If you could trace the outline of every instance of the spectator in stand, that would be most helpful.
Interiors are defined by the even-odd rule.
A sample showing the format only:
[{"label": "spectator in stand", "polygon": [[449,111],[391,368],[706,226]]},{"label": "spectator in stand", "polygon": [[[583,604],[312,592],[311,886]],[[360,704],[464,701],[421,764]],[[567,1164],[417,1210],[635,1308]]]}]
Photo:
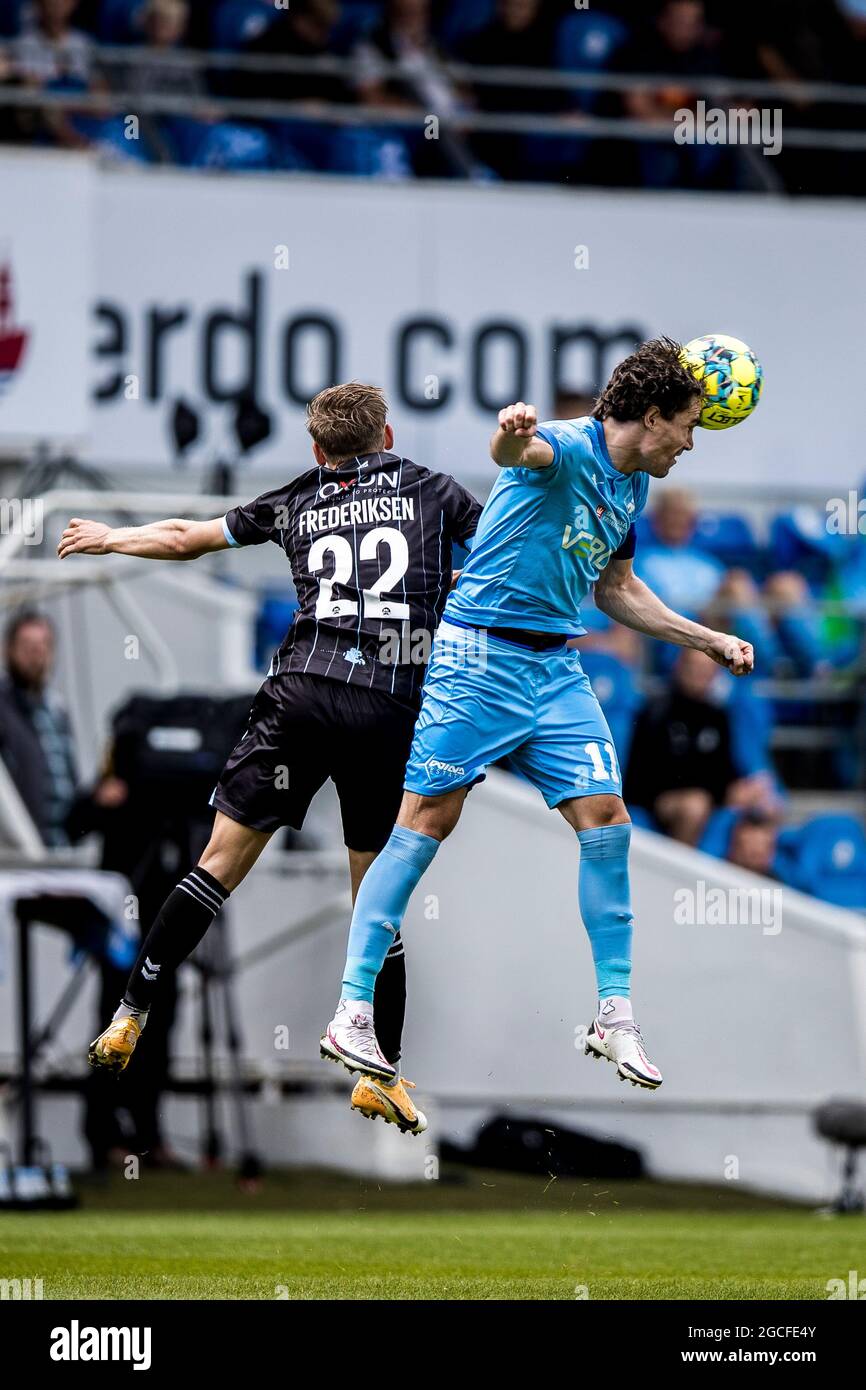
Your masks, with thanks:
[{"label": "spectator in stand", "polygon": [[136,17],[140,26],[143,40],[153,53],[137,53],[134,49],[131,63],[120,70],[118,85],[137,94],[149,93],[185,96],[200,96],[205,92],[205,86],[199,68],[163,61],[160,55],[185,46],[188,39],[190,8],[188,0],[148,0]]},{"label": "spectator in stand", "polygon": [[[357,44],[353,54],[357,72],[357,94],[362,103],[412,113],[412,125],[418,126],[418,112],[436,116],[444,126],[436,140],[410,138],[412,165],[418,174],[472,173],[473,160],[459,141],[451,124],[461,105],[459,95],[442,66],[444,59],[432,35],[430,0],[388,0],[381,24]],[[385,64],[395,64],[400,71],[397,75],[386,73]]]},{"label": "spectator in stand", "polygon": [[[339,0],[293,0],[288,10],[279,12],[265,30],[244,47],[244,54],[279,55],[298,58],[321,58],[331,55],[330,37],[339,16]],[[306,72],[247,72],[238,74],[234,81],[237,94],[253,100],[258,97],[264,100],[343,104],[353,99],[353,92],[341,76],[310,70]]]},{"label": "spectator in stand", "polygon": [[[322,169],[335,172],[401,177],[412,174],[410,158],[400,134],[389,129],[382,131],[356,125],[341,126],[318,119],[328,106],[354,104],[358,100],[355,86],[344,76],[311,68],[289,73],[242,73],[234,81],[234,92],[247,98],[299,103],[299,120],[277,122],[274,127],[280,150],[279,162],[285,167]],[[250,55],[278,55],[301,59],[326,58],[333,55],[332,35],[340,15],[338,0],[292,0],[291,7],[272,21],[243,51]]]},{"label": "spectator in stand", "polygon": [[693,544],[698,518],[697,507],[691,493],[681,488],[670,488],[661,493],[651,513],[652,538],[645,544],[638,546],[635,567],[640,576],[655,590],[667,605],[696,620],[717,595],[725,570],[716,559]]},{"label": "spectator in stand", "polygon": [[746,809],[775,810],[776,801],[771,779],[765,773],[749,771],[742,776],[734,761],[729,714],[712,699],[712,688],[719,670],[710,658],[696,649],[682,649],[675,666],[673,684],[667,692],[651,702],[638,714],[625,780],[624,798],[652,815],[664,831],[683,843],[696,846],[714,807],[725,805]]},{"label": "spectator in stand", "polygon": [[[46,847],[62,849],[95,828],[106,836],[101,866],[128,874],[141,853],[144,818],[131,822],[127,785],[107,771],[90,792],[79,788],[73,729],[66,709],[50,689],[56,646],[53,624],[44,614],[29,609],[14,616],[5,632],[6,677],[0,683],[0,756]],[[151,1045],[136,1072],[124,1077],[123,1088],[101,1086],[98,1078],[89,1078],[85,1090],[85,1130],[96,1169],[105,1166],[113,1149],[125,1155],[130,1149],[118,1111],[127,1107],[136,1133],[131,1138],[140,1151],[165,1156],[158,1118],[159,1102],[168,1071],[168,1040],[175,1013],[175,995],[162,999]],[[117,993],[119,980],[128,974],[129,958],[103,949],[98,954],[103,996],[100,1012]],[[78,919],[82,934],[90,919],[72,915],[57,918],[56,926]],[[140,896],[144,888],[134,882]]]},{"label": "spectator in stand", "polygon": [[752,808],[745,810],[719,811],[713,817],[699,848],[745,870],[772,878],[786,885],[833,904],[857,911],[866,911],[866,835],[857,819],[844,815],[821,815],[794,826],[783,826],[779,816],[765,809]]},{"label": "spectator in stand", "polygon": [[[554,7],[545,5],[539,0],[498,0],[495,17],[486,27],[470,36],[461,46],[456,56],[465,63],[481,67],[520,67],[544,71],[554,67],[554,46],[555,24],[559,16],[552,13]],[[481,112],[512,112],[547,113],[565,108],[567,96],[563,90],[540,85],[516,87],[512,84],[484,84],[475,86],[466,97]],[[530,173],[524,153],[524,140],[522,136],[484,134],[474,137],[472,144],[480,159],[503,178],[524,178]]]},{"label": "spectator in stand", "polygon": [[[26,108],[2,105],[0,109],[0,143],[33,143],[43,132],[40,115]],[[0,89],[8,89],[23,86],[25,83],[15,60],[14,45],[0,40]]]},{"label": "spectator in stand", "polygon": [[747,811],[735,817],[731,827],[726,856],[728,862],[754,873],[777,878],[777,849],[780,824],[779,817],[767,811],[756,809]]},{"label": "spectator in stand", "polygon": [[0,755],[45,845],[56,848],[68,845],[67,822],[76,794],[77,770],[72,729],[68,714],[49,686],[55,657],[55,631],[48,617],[32,609],[14,615],[5,632],[6,677],[0,683]]},{"label": "spectator in stand", "polygon": [[[142,116],[142,126],[148,146],[161,156],[192,166],[255,169],[271,167],[274,161],[268,134],[256,126],[220,119],[218,108],[214,105],[196,117],[173,113],[159,117]],[[191,13],[189,0],[147,0],[135,18],[151,53],[134,55],[132,61],[118,72],[118,85],[135,94],[160,94],[170,97],[204,97],[207,89],[201,70],[196,67],[166,62],[162,55],[189,43]]]},{"label": "spectator in stand", "polygon": [[702,144],[676,144],[672,138],[675,113],[693,107],[703,94],[700,78],[722,73],[719,33],[708,26],[703,0],[665,0],[647,26],[621,48],[617,66],[625,73],[671,75],[671,84],[660,88],[637,88],[623,94],[623,114],[645,122],[664,122],[672,134],[660,141],[639,141],[636,151],[641,183],[654,188],[685,187],[731,187],[735,182],[730,149],[725,146]]},{"label": "spectator in stand", "polygon": [[782,571],[769,575],[760,591],[747,571],[731,570],[725,576],[718,590],[713,607],[720,620],[746,630],[747,638],[761,654],[761,666],[767,673],[806,678],[827,673],[831,667],[827,647],[822,635],[820,619],[814,600],[803,577],[796,572]]},{"label": "spectator in stand", "polygon": [[[35,0],[35,6],[25,17],[21,33],[13,47],[15,68],[24,84],[46,90],[88,92],[98,91],[104,87],[94,71],[91,37],[71,24],[77,5],[76,0]],[[68,111],[53,107],[40,113],[39,124],[43,137],[65,148],[87,148],[93,143],[76,125]]]},{"label": "spectator in stand", "polygon": [[[432,36],[430,0],[388,0],[382,23],[357,44],[353,55],[358,66],[357,85],[362,102],[394,108],[416,108],[421,105],[426,111],[444,116],[454,115],[459,105],[452,84],[441,69],[442,58]],[[386,63],[396,64],[400,70],[399,75],[388,75],[383,68]]]}]

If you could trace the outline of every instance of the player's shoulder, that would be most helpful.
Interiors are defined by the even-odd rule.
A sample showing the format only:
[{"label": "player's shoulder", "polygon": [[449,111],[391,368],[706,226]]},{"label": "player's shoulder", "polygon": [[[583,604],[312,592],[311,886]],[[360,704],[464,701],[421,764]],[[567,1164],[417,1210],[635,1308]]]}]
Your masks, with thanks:
[{"label": "player's shoulder", "polygon": [[561,444],[579,448],[584,447],[591,452],[597,435],[597,423],[592,415],[567,419],[553,419],[541,422],[538,427],[539,431],[553,435]]},{"label": "player's shoulder", "polygon": [[417,463],[408,457],[401,457],[400,461],[402,472],[402,486],[415,482],[429,491],[443,495],[457,489],[462,490],[462,486],[452,475]]},{"label": "player's shoulder", "polygon": [[378,471],[392,471],[395,467],[399,468],[400,483],[404,486],[409,482],[428,483],[436,480],[439,475],[433,470],[407,456],[401,455],[386,455]]},{"label": "player's shoulder", "polygon": [[308,502],[311,495],[315,495],[321,484],[321,470],[317,467],[313,467],[278,485],[259,496],[255,501],[265,509],[288,509],[300,502],[304,504]]},{"label": "player's shoulder", "polygon": [[557,419],[544,421],[538,427],[538,433],[553,449],[555,466],[564,459],[571,463],[594,460],[597,443],[598,424],[591,415],[569,419]]}]

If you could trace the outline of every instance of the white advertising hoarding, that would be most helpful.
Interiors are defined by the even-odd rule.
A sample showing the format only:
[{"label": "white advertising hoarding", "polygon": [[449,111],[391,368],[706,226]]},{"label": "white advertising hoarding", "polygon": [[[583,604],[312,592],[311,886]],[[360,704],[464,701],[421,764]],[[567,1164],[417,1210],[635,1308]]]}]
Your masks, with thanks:
[{"label": "white advertising hoarding", "polygon": [[[302,410],[305,399],[333,377],[371,379],[387,387],[402,451],[467,477],[485,470],[487,442],[498,406],[521,395],[551,413],[556,388],[596,384],[637,335],[669,334],[684,340],[709,331],[741,336],[761,355],[766,375],[764,399],[754,419],[728,433],[701,433],[699,454],[681,470],[733,485],[858,484],[866,467],[861,445],[859,368],[862,325],[866,211],[854,205],[790,203],[750,197],[661,195],[533,188],[438,186],[256,177],[212,178],[135,172],[108,173],[99,184],[97,229],[100,302],[94,447],[100,463],[145,462],[167,458],[167,401],[179,392],[200,403],[252,386],[278,423],[275,437],[256,458],[294,464],[309,457]],[[140,399],[125,400],[123,382],[129,373],[140,379]]]},{"label": "white advertising hoarding", "polygon": [[[27,156],[0,157],[3,225],[24,221],[15,246],[18,321],[35,327],[27,366],[0,400],[0,435],[15,421],[38,433],[89,421],[89,457],[109,469],[171,465],[170,412],[181,395],[201,412],[205,435],[192,459],[207,462],[225,439],[236,395],[249,391],[272,415],[274,431],[255,461],[290,473],[309,459],[303,404],[330,380],[357,377],[385,385],[401,451],[472,480],[488,473],[487,443],[498,407],[519,395],[536,402],[543,417],[553,412],[556,390],[596,387],[637,337],[666,333],[684,340],[710,331],[747,340],[765,364],[765,396],[753,419],[729,432],[700,432],[695,454],[680,463],[682,481],[742,488],[839,490],[861,484],[866,467],[860,433],[860,358],[866,209],[852,202],[783,201],[764,197],[420,183],[377,184],[353,179],[228,175],[105,167],[93,170],[91,286],[81,265],[90,199],[80,161],[54,157],[50,197],[40,177],[28,190]],[[89,296],[88,328],[82,329],[81,302]],[[10,214],[7,169],[14,169]]]},{"label": "white advertising hoarding", "polygon": [[35,441],[75,442],[87,435],[92,423],[88,400],[91,366],[88,349],[93,296],[91,283],[94,167],[84,158],[39,151],[4,151],[0,164],[0,450]]}]

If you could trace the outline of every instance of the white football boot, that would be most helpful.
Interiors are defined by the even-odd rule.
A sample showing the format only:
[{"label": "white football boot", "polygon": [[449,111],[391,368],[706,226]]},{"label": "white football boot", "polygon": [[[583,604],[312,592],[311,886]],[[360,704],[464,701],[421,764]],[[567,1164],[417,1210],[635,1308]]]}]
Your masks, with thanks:
[{"label": "white football boot", "polygon": [[632,1022],[625,1022],[609,1027],[596,1017],[590,1026],[585,1047],[585,1054],[611,1061],[616,1065],[619,1078],[630,1081],[634,1085],[653,1090],[661,1086],[663,1078],[660,1070],[651,1063],[646,1055],[640,1029]]},{"label": "white football boot", "polygon": [[359,1072],[390,1085],[394,1085],[398,1070],[387,1061],[378,1044],[375,1034],[372,1013],[366,1012],[358,1005],[346,1000],[340,1000],[335,1016],[320,1039],[320,1056],[341,1064],[351,1072]]}]

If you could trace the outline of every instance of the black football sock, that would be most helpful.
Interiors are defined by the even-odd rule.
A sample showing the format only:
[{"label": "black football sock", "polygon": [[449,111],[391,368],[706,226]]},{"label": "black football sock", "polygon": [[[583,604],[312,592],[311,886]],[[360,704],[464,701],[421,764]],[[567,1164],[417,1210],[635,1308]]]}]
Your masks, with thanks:
[{"label": "black football sock", "polygon": [[174,889],[162,905],[144,942],[129,979],[120,1010],[115,1017],[132,1011],[146,1015],[161,979],[175,971],[192,952],[203,938],[215,916],[229,896],[229,892],[211,874],[197,866]]},{"label": "black football sock", "polygon": [[374,993],[374,1010],[376,1038],[386,1059],[399,1069],[406,1002],[406,975],[404,949],[399,930],[387,954],[382,968],[377,978]]}]

